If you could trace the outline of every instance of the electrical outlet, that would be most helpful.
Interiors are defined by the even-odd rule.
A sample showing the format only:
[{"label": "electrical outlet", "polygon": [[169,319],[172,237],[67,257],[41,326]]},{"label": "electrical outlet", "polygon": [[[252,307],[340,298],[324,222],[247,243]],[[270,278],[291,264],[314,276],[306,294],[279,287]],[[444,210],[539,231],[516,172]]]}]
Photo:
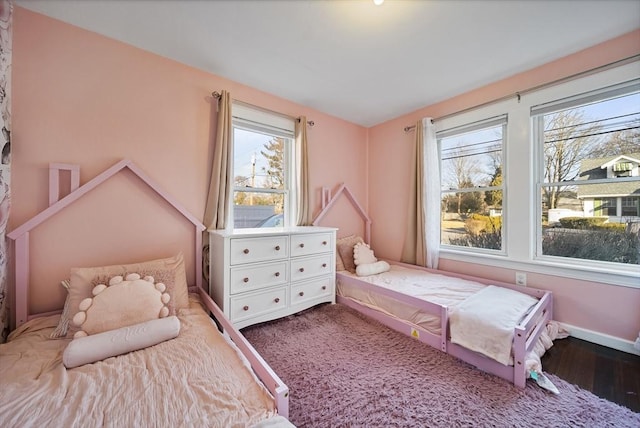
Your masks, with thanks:
[{"label": "electrical outlet", "polygon": [[526,286],[527,279],[526,277],[526,273],[522,272],[516,272],[515,277],[515,281],[517,285]]}]

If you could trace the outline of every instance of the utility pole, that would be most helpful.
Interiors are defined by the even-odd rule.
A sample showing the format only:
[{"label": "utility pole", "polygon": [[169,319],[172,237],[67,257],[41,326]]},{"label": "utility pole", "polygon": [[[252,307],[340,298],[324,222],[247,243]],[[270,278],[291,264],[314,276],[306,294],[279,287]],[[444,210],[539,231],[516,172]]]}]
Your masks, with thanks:
[{"label": "utility pole", "polygon": [[[251,159],[252,168],[251,177],[251,187],[255,189],[255,172],[256,158],[255,153],[253,153]],[[250,205],[253,205],[253,192],[250,192]]]}]

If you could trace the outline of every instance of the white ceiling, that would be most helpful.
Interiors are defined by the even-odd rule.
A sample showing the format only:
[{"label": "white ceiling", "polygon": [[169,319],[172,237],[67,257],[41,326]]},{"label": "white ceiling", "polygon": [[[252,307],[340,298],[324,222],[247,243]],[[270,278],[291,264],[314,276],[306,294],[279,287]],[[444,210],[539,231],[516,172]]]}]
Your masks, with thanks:
[{"label": "white ceiling", "polygon": [[640,1],[636,0],[460,0],[386,0],[382,6],[375,6],[371,0],[319,1],[91,0],[17,0],[16,4],[272,94],[367,127],[380,123],[559,58],[640,27]]}]

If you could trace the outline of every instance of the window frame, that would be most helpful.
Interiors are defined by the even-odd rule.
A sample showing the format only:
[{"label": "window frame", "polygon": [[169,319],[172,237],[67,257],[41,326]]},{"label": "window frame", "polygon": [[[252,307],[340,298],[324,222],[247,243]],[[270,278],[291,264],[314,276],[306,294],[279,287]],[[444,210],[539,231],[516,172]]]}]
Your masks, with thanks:
[{"label": "window frame", "polygon": [[[536,194],[538,198],[536,206],[536,216],[535,259],[555,261],[578,267],[584,266],[594,269],[610,269],[624,271],[630,270],[628,266],[635,266],[640,273],[640,265],[613,264],[609,262],[548,255],[543,254],[542,245],[542,236],[543,232],[541,219],[542,215],[542,203],[541,196],[543,187],[558,186],[563,185],[588,186],[592,184],[602,184],[615,183],[623,181],[638,181],[637,177],[631,180],[619,177],[610,177],[592,180],[582,180],[576,179],[561,183],[545,182],[543,166],[545,161],[544,144],[544,115],[561,110],[602,102],[617,97],[637,93],[640,85],[640,78],[635,78],[630,80],[600,87],[531,107],[531,118],[533,133],[532,146],[536,163]],[[614,196],[600,197],[594,199],[594,209],[597,201],[601,203],[594,212],[594,216],[607,216],[618,217],[620,197]]]},{"label": "window frame", "polygon": [[532,108],[556,100],[580,96],[597,90],[637,79],[640,74],[640,60],[543,87],[517,96],[509,97],[433,121],[438,131],[465,125],[490,117],[508,114],[507,141],[503,156],[503,180],[506,202],[503,206],[505,217],[503,227],[505,254],[474,253],[444,246],[439,250],[442,259],[493,266],[507,269],[518,270],[635,288],[640,288],[640,265],[599,265],[594,261],[537,257],[537,237],[541,199],[535,172],[540,165],[535,140],[536,127],[531,115]]},{"label": "window frame", "polygon": [[441,130],[436,132],[436,139],[438,147],[440,170],[440,197],[441,205],[445,194],[449,194],[454,192],[442,190],[443,186],[442,147],[442,139],[465,135],[477,131],[482,131],[501,126],[502,130],[501,154],[502,160],[501,170],[503,179],[501,186],[487,186],[468,188],[456,188],[456,193],[483,192],[498,190],[502,192],[502,218],[501,247],[499,250],[480,247],[469,247],[442,243],[442,215],[440,218],[440,223],[439,228],[441,232],[440,243],[440,248],[463,252],[500,255],[507,256],[507,240],[505,234],[505,222],[509,221],[505,215],[505,203],[508,199],[506,188],[506,166],[504,160],[506,157],[508,116],[505,114],[492,117],[487,117],[477,121],[456,127]]},{"label": "window frame", "polygon": [[[235,220],[234,199],[237,192],[273,194],[284,195],[283,210],[284,217],[283,227],[291,227],[296,217],[295,209],[296,205],[295,154],[295,119],[291,117],[266,110],[234,100],[232,104],[231,143],[231,175],[233,182],[228,202],[229,206],[229,222],[231,231],[241,231],[247,228],[235,228]],[[284,181],[282,189],[270,189],[255,187],[235,185],[236,167],[234,160],[236,147],[235,134],[236,129],[284,139],[285,143],[283,154]]]}]

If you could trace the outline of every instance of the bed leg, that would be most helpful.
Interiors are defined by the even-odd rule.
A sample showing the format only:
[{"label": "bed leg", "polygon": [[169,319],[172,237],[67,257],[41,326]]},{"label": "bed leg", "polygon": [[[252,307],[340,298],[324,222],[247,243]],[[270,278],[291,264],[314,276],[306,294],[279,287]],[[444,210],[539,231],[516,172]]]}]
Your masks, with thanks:
[{"label": "bed leg", "polygon": [[513,343],[514,350],[513,355],[514,355],[513,374],[513,382],[517,387],[524,388],[526,384],[526,371],[525,364],[526,342],[525,330],[520,327],[516,327]]},{"label": "bed leg", "polygon": [[441,334],[440,345],[441,351],[447,353],[447,341],[449,332],[448,331],[449,320],[448,319],[448,307],[442,305],[440,314],[441,324]]}]

